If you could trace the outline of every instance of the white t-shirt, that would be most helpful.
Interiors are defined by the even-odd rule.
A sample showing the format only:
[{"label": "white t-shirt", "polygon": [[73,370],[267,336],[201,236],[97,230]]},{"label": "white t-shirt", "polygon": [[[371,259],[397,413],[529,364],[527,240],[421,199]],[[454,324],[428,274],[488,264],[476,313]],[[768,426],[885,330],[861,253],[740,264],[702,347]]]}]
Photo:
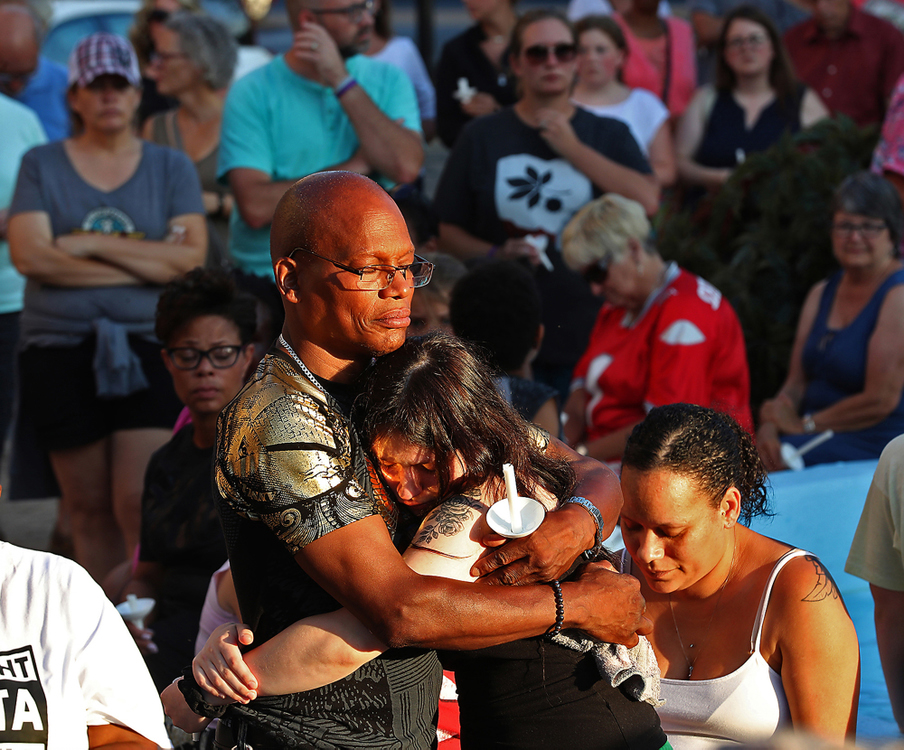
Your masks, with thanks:
[{"label": "white t-shirt", "polygon": [[648,155],[650,143],[663,124],[668,120],[669,111],[656,95],[644,89],[634,88],[623,102],[608,106],[593,106],[577,102],[576,104],[598,116],[615,118],[627,124],[644,155]]},{"label": "white t-shirt", "polygon": [[119,614],[85,570],[69,560],[0,542],[0,737],[0,748],[36,750],[88,750],[87,725],[117,724],[128,727],[163,747],[171,748],[164,725],[162,707],[146,666]]}]

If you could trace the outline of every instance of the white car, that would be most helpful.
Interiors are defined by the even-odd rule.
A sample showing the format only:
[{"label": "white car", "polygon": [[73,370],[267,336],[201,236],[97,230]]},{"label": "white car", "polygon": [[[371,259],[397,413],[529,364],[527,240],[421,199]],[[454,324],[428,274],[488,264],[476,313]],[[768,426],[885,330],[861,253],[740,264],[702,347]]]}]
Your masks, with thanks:
[{"label": "white car", "polygon": [[[42,54],[52,60],[66,66],[71,51],[82,38],[97,31],[108,31],[127,38],[135,16],[141,5],[140,0],[52,0],[48,29],[42,48]],[[238,60],[233,80],[268,62],[273,56],[263,47],[241,45],[239,49]],[[225,2],[205,3],[205,9],[221,21],[235,34],[240,34],[247,25],[247,18],[238,10],[240,18],[236,18],[236,12],[225,12],[230,6]]]}]

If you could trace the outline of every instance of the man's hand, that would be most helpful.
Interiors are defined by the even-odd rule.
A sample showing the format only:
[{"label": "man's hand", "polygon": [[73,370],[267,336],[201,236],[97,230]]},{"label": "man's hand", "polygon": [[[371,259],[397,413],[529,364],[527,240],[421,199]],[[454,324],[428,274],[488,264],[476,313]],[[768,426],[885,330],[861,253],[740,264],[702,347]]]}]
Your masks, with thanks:
[{"label": "man's hand", "polygon": [[200,688],[218,698],[245,704],[257,697],[258,681],[244,662],[240,646],[253,643],[253,632],[246,626],[233,623],[220,626],[212,632],[206,644],[195,657],[192,663],[193,675]]},{"label": "man's hand", "polygon": [[319,78],[324,85],[334,88],[349,75],[335,41],[324,27],[316,23],[308,22],[303,22],[300,29],[294,33],[292,46],[289,54],[297,60],[307,65],[313,66]]},{"label": "man's hand", "polygon": [[589,532],[591,540],[595,534],[594,520],[585,509],[575,504],[569,504],[557,510],[548,513],[539,528],[529,536],[518,539],[506,539],[492,532],[480,540],[483,545],[498,548],[476,562],[471,571],[471,575],[478,576],[481,582],[497,585],[523,585],[558,580],[569,570],[580,554],[593,545],[587,543]]},{"label": "man's hand", "polygon": [[[563,584],[566,614],[570,606],[586,606],[583,631],[605,642],[619,643],[632,647],[638,643],[640,635],[648,635],[652,630],[652,623],[645,615],[646,603],[640,592],[640,582],[633,575],[617,573],[609,563],[594,563],[585,565],[577,581]],[[575,600],[570,593],[577,587],[581,595]]]}]

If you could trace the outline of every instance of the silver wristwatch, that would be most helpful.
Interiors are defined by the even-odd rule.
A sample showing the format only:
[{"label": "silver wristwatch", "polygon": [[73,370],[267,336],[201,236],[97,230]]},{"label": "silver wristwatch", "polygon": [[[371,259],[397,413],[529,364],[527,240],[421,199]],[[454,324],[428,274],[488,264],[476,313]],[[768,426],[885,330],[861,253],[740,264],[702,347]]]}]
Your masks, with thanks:
[{"label": "silver wristwatch", "polygon": [[604,521],[598,508],[584,497],[573,496],[564,501],[563,505],[574,503],[580,505],[590,513],[593,518],[596,525],[595,540],[594,546],[582,553],[582,557],[586,560],[591,562],[596,560],[602,552],[604,539],[603,535]]}]

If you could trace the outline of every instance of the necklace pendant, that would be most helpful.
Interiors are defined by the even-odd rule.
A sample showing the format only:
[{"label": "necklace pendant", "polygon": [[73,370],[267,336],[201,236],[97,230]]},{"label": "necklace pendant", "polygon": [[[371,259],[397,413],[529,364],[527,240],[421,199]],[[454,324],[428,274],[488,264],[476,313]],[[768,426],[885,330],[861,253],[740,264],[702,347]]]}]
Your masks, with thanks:
[{"label": "necklace pendant", "polygon": [[695,646],[695,644],[691,643],[690,643],[688,647],[688,648],[693,649]]},{"label": "necklace pendant", "polygon": [[692,664],[688,666],[688,670],[687,679],[689,680],[691,679],[694,668],[694,664]]}]

